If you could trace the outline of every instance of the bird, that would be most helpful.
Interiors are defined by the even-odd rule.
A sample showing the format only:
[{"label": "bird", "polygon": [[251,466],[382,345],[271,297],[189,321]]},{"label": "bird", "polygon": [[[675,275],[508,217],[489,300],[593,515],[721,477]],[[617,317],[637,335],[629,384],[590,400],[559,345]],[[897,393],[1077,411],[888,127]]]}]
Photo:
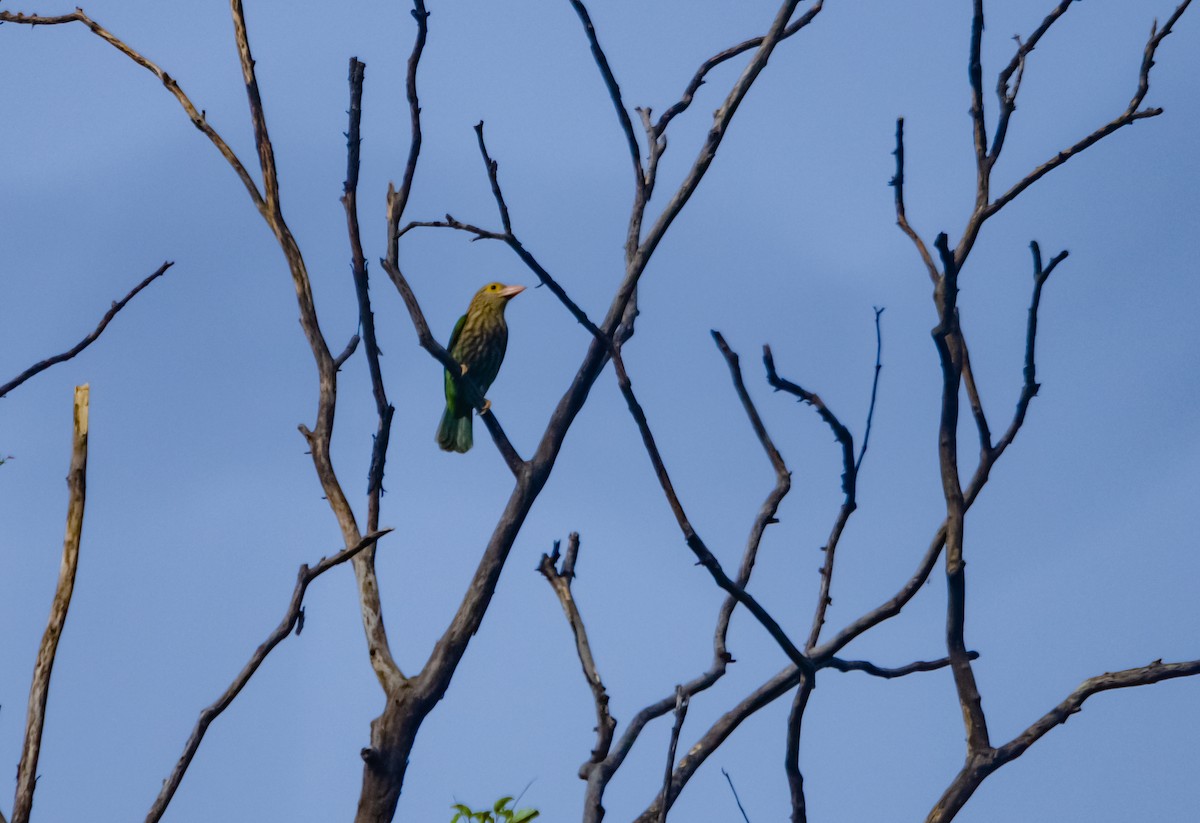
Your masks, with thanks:
[{"label": "bird", "polygon": [[[473,297],[466,313],[456,323],[447,347],[450,354],[461,366],[462,375],[470,379],[481,394],[485,394],[495,379],[505,354],[508,332],[504,314],[508,302],[524,290],[524,286],[492,282],[481,288]],[[472,407],[465,399],[460,397],[452,375],[447,370],[444,376],[446,405],[435,439],[442,450],[465,453],[473,446]],[[490,401],[485,399],[483,410],[490,408]]]}]

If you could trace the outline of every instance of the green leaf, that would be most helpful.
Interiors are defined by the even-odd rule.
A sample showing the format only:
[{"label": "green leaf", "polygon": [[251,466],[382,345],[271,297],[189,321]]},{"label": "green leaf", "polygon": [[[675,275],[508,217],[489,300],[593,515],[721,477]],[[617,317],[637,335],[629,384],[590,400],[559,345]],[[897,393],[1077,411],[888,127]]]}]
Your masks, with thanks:
[{"label": "green leaf", "polygon": [[506,806],[514,799],[510,796],[505,796],[497,800],[493,807],[493,811],[498,814],[506,810]]},{"label": "green leaf", "polygon": [[526,823],[540,816],[540,812],[535,809],[528,808],[517,811],[511,820],[511,823]]}]

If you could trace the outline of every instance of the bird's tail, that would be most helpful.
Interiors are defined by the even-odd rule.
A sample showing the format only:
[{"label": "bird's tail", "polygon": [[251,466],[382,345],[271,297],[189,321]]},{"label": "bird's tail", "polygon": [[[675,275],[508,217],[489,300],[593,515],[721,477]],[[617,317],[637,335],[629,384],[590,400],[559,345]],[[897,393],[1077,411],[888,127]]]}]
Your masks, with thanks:
[{"label": "bird's tail", "polygon": [[472,418],[470,414],[460,417],[456,417],[448,406],[442,417],[437,433],[436,440],[442,450],[463,453],[467,452],[473,444]]}]

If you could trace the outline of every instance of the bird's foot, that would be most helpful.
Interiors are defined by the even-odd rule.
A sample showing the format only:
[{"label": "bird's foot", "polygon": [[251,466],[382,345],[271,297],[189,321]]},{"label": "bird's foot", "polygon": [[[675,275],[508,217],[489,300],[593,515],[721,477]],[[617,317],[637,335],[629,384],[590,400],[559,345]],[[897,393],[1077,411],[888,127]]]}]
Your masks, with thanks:
[{"label": "bird's foot", "polygon": [[468,366],[465,364],[460,364],[460,376],[465,376],[468,371]]},{"label": "bird's foot", "polygon": [[481,415],[490,411],[491,405],[492,405],[490,400],[485,398],[482,406],[479,412]]}]

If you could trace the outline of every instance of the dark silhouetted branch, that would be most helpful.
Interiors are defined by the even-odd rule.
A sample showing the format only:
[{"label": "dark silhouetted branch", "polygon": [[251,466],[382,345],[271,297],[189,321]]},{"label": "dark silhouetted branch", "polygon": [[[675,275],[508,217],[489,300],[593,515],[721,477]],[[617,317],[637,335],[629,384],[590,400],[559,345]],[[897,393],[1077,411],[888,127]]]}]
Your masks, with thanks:
[{"label": "dark silhouetted branch", "polygon": [[[822,667],[835,669],[842,672],[859,671],[884,679],[893,679],[917,673],[929,672],[948,667],[951,660],[947,657],[932,661],[918,661],[899,667],[882,667],[867,661],[850,661],[831,656],[820,663]],[[978,651],[969,651],[967,656],[973,661],[979,657]]]},{"label": "dark silhouetted branch", "polygon": [[741,802],[731,777],[727,771],[722,767],[721,771],[724,777],[725,776],[738,808],[743,818],[744,823],[750,823],[748,816]]},{"label": "dark silhouetted branch", "polygon": [[73,358],[93,343],[103,332],[115,316],[141,291],[156,279],[161,276],[173,265],[173,261],[166,261],[153,273],[143,280],[121,299],[112,303],[111,307],[104,315],[95,329],[72,348],[60,354],[50,357],[31,366],[11,380],[0,386],[0,399],[37,374],[57,364]]},{"label": "dark silhouetted branch", "polygon": [[[830,593],[836,550],[846,524],[857,507],[856,495],[857,469],[852,434],[828,408],[819,396],[786,379],[781,378],[777,373],[770,347],[764,346],[764,361],[768,383],[777,391],[784,391],[813,406],[821,418],[831,429],[841,448],[843,465],[842,484],[844,498],[829,538],[822,548],[824,559],[820,572],[820,590],[806,649],[810,654],[817,643],[824,623],[828,606],[832,603]],[[874,414],[872,406],[869,416]]]},{"label": "dark silhouetted branch", "polygon": [[813,674],[802,675],[788,716],[784,764],[789,786],[792,823],[807,823],[806,804],[803,786],[804,782],[800,766],[800,740],[803,716],[815,684]]},{"label": "dark silhouetted branch", "polygon": [[[349,121],[347,133],[347,173],[341,199],[346,213],[352,272],[359,312],[359,319],[378,420],[368,471],[368,502],[367,529],[374,532],[378,527],[383,480],[394,410],[388,399],[383,381],[374,317],[371,305],[367,262],[362,245],[357,205],[357,190],[360,168],[362,97],[366,65],[352,56],[349,63],[350,107],[348,111]],[[361,565],[372,567],[373,548],[365,551]],[[374,569],[364,568],[372,577]]]}]

